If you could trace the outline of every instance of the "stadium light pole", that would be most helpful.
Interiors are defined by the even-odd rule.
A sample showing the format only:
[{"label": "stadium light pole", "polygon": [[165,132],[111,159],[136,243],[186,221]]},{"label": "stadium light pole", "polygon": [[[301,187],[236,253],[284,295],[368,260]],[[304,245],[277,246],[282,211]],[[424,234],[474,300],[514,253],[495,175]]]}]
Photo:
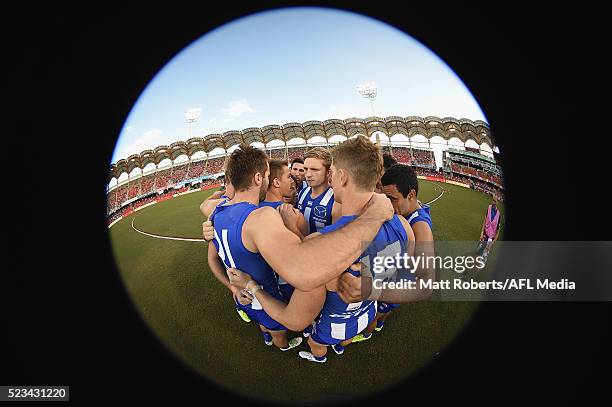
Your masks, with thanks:
[{"label": "stadium light pole", "polygon": [[198,120],[201,114],[202,109],[200,108],[190,108],[192,109],[188,109],[185,113],[185,118],[188,124],[188,131],[189,135],[188,139],[192,138],[191,137],[191,132],[192,124],[197,120]]},{"label": "stadium light pole", "polygon": [[[361,96],[369,100],[370,102],[373,117],[377,116],[374,109],[374,104],[373,102],[377,95],[377,86],[375,82],[368,82],[357,85],[357,89]],[[376,144],[380,146],[380,136],[377,131],[376,138]]]}]

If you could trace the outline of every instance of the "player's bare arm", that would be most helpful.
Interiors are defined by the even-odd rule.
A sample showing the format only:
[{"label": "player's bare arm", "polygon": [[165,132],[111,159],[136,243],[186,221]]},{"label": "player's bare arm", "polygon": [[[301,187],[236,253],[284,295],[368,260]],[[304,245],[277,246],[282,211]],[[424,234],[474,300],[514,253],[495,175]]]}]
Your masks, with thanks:
[{"label": "player's bare arm", "polygon": [[295,331],[301,331],[315,319],[323,307],[326,296],[325,288],[322,286],[310,291],[306,292],[297,289],[294,291],[288,304],[273,297],[263,290],[257,288],[257,282],[253,280],[248,274],[236,269],[230,268],[228,272],[232,286],[240,290],[248,290],[245,295],[250,291],[254,297],[258,300],[265,311],[275,320],[279,322],[289,329]]},{"label": "player's bare arm", "polygon": [[212,222],[207,220],[208,221],[203,222],[202,226],[203,232],[203,237],[207,242],[211,242],[214,238],[214,228]]},{"label": "player's bare arm", "polygon": [[208,247],[208,264],[211,271],[217,280],[219,281],[231,291],[235,298],[239,298],[239,294],[240,290],[230,284],[230,281],[226,272],[226,270],[219,257],[215,245],[209,242]]},{"label": "player's bare arm", "polygon": [[414,255],[415,247],[415,239],[416,241],[415,233],[409,223],[403,216],[399,216],[400,221],[402,224],[406,232],[408,238],[407,251],[410,256]]},{"label": "player's bare arm", "polygon": [[[371,242],[383,223],[393,216],[393,208],[388,198],[379,194],[374,194],[366,209],[361,216],[349,224],[331,233],[301,242],[299,238],[285,227],[280,217],[272,208],[261,208],[253,212],[244,223],[243,232],[243,241],[248,250],[260,253],[272,268],[292,286],[303,291],[309,291],[326,283],[339,275],[351,265],[362,252],[364,243]],[[307,269],[308,273],[300,272]]]},{"label": "player's bare arm", "polygon": [[[202,202],[200,206],[200,210],[203,215],[207,218],[209,218],[215,208],[223,199],[218,198],[214,199],[210,199],[213,197],[210,197],[210,198]],[[220,192],[222,191],[217,191]]]}]

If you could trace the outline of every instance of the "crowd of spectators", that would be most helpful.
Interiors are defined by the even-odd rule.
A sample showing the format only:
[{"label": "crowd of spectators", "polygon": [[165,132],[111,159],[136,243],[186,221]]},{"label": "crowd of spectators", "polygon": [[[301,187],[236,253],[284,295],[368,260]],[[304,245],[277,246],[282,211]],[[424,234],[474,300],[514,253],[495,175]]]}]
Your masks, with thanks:
[{"label": "crowd of spectators", "polygon": [[185,192],[192,188],[190,184],[187,184],[181,187],[182,188],[175,189],[171,192],[174,194]]},{"label": "crowd of spectators", "polygon": [[451,175],[447,174],[445,176],[446,179],[467,184],[472,189],[492,195],[495,194],[502,202],[504,195],[500,188],[496,186],[469,176],[458,173],[452,173]]},{"label": "crowd of spectators", "polygon": [[[188,190],[192,185],[187,185],[178,190],[172,188],[175,184],[203,176],[207,174],[215,174],[223,171],[226,158],[225,156],[209,159],[201,159],[190,164],[184,163],[175,167],[150,172],[141,178],[122,185],[107,194],[107,205],[108,213],[113,213],[113,218],[117,212],[125,212],[126,208],[136,208],[159,195],[155,194],[138,200],[121,209],[122,204],[139,196],[146,196],[154,192],[162,190],[169,190],[173,193]],[[500,177],[485,171],[451,161],[451,172],[446,174],[436,170],[436,165],[433,151],[414,148],[384,146],[382,151],[390,154],[400,163],[407,164],[413,166],[418,175],[426,176],[441,177],[469,184],[475,189],[491,193],[497,191],[496,187],[503,187],[502,181]],[[288,151],[283,148],[268,150],[268,154],[271,158],[291,161],[296,158],[302,158],[308,149],[313,147],[299,146],[301,147],[289,147]],[[206,187],[218,182],[215,178],[200,182],[196,187]],[[115,212],[117,208],[122,210]]]},{"label": "crowd of spectators", "polygon": [[190,164],[186,163],[172,168],[172,174],[170,179],[171,185],[178,183],[185,180],[186,178],[188,166]]},{"label": "crowd of spectators", "polygon": [[120,186],[116,189],[115,200],[116,204],[113,205],[118,206],[119,206],[128,199],[127,197],[128,189],[127,184],[125,184]]},{"label": "crowd of spectators", "polygon": [[414,148],[410,149],[405,147],[393,147],[391,155],[400,163],[410,165],[418,167],[420,166],[434,168],[436,167],[434,155],[433,151],[429,150],[425,150]]},{"label": "crowd of spectators", "polygon": [[499,199],[503,201],[503,195],[498,188],[487,183],[476,179],[471,179],[470,184],[470,188],[482,192],[486,193],[490,195],[496,195]]},{"label": "crowd of spectators", "polygon": [[441,171],[427,168],[419,167],[413,167],[417,175],[435,177],[443,177],[443,173]]},{"label": "crowd of spectators", "polygon": [[144,176],[141,181],[141,190],[140,194],[143,195],[143,194],[147,194],[154,191],[155,172]]},{"label": "crowd of spectators", "polygon": [[206,173],[211,174],[222,172],[224,167],[225,157],[218,157],[220,158],[216,158],[208,160],[208,163],[206,169]]},{"label": "crowd of spectators", "polygon": [[107,219],[107,225],[109,225],[118,219],[123,215],[124,211],[117,211],[108,216]]},{"label": "crowd of spectators", "polygon": [[139,194],[139,190],[140,180],[130,184],[130,185],[127,197],[128,200],[137,197]]},{"label": "crowd of spectators", "polygon": [[270,154],[269,155],[272,160],[286,160],[285,148],[278,148],[280,149],[271,150]]},{"label": "crowd of spectators", "polygon": [[394,147],[392,156],[399,162],[397,163],[406,164],[410,164],[410,154],[408,149],[400,148],[395,148]]},{"label": "crowd of spectators", "polygon": [[158,171],[155,177],[155,185],[154,190],[164,189],[168,186],[170,174],[170,169],[166,169]]},{"label": "crowd of spectators", "polygon": [[121,208],[121,203],[126,201],[125,200],[121,202],[116,206],[114,206],[114,202],[107,201],[107,224],[111,223],[128,212],[137,209],[142,206],[162,198],[162,199],[168,195],[172,194],[172,195],[185,192],[191,189],[200,189],[214,184],[218,184],[220,181],[213,179],[208,179],[199,184],[193,185],[187,184],[178,189],[170,188],[161,193],[153,193],[136,200],[122,207]]},{"label": "crowd of spectators", "polygon": [[296,148],[289,148],[288,154],[288,158],[290,162],[294,159],[299,158],[303,158],[303,156],[306,152],[307,151],[306,147],[300,147]]},{"label": "crowd of spectators", "polygon": [[200,177],[204,175],[204,171],[205,165],[206,160],[199,160],[201,161],[196,161],[191,163],[187,177],[187,179],[192,179]]},{"label": "crowd of spectators", "polygon": [[204,187],[212,185],[218,182],[217,180],[213,179],[206,179],[201,182],[201,187]]},{"label": "crowd of spectators", "polygon": [[467,166],[452,162],[450,170],[454,173],[466,175],[479,179],[488,181],[500,187],[502,186],[502,179],[496,175],[489,173],[485,171],[468,166]]}]

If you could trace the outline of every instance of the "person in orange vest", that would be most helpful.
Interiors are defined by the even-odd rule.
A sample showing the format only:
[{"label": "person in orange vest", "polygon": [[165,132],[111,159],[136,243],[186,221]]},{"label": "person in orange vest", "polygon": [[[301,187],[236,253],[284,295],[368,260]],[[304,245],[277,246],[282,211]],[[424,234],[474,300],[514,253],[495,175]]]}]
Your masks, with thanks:
[{"label": "person in orange vest", "polygon": [[485,219],[484,218],[480,239],[481,242],[484,247],[483,255],[485,262],[493,245],[499,237],[500,217],[500,212],[497,206],[498,201],[495,193],[492,197],[492,203],[488,207]]}]

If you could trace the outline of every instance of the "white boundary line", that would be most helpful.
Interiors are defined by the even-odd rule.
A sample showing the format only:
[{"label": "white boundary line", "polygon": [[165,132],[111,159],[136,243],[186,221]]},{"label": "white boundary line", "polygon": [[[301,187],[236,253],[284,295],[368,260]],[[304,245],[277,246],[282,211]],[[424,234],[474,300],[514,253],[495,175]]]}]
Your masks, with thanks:
[{"label": "white boundary line", "polygon": [[136,228],[134,225],[135,218],[134,218],[131,225],[134,230],[144,235],[156,238],[170,240],[185,241],[200,242],[204,242],[204,239],[190,238],[186,238],[174,237],[151,234],[146,232],[144,232]]},{"label": "white boundary line", "polygon": [[443,196],[446,191],[446,189],[441,186],[440,187],[442,190],[441,194],[431,201],[424,204],[429,205],[430,205],[436,201]]}]

